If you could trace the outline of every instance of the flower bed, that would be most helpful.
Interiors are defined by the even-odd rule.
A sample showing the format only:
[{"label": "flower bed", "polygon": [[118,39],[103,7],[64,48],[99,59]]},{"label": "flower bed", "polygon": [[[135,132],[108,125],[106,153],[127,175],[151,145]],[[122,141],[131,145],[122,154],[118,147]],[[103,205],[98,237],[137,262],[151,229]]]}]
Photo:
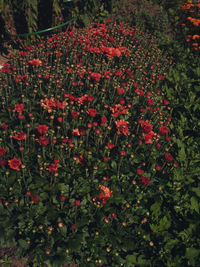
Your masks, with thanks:
[{"label": "flower bed", "polygon": [[117,25],[108,20],[105,24],[92,24],[85,29],[78,30],[72,29],[59,35],[55,35],[32,46],[29,46],[17,56],[11,55],[10,63],[4,63],[1,73],[0,88],[1,101],[0,106],[0,209],[2,216],[0,222],[1,238],[16,245],[18,255],[29,256],[29,262],[35,261],[39,263],[49,262],[57,266],[74,261],[82,266],[119,266],[128,262],[142,264],[159,261],[157,256],[159,249],[159,231],[166,230],[170,227],[167,213],[160,219],[158,234],[155,232],[154,217],[159,207],[152,207],[155,197],[160,204],[162,191],[167,184],[169,176],[174,167],[178,167],[170,125],[171,118],[169,102],[159,87],[159,80],[163,79],[170,62],[157,47],[154,38],[125,25]]}]

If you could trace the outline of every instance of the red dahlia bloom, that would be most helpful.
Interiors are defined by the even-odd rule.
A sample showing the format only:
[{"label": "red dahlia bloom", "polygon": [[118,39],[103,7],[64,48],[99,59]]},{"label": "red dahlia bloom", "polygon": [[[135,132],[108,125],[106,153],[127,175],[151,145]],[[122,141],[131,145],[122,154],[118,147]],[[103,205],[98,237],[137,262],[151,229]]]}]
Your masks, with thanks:
[{"label": "red dahlia bloom", "polygon": [[159,128],[159,132],[162,134],[167,134],[169,132],[169,128],[165,126],[160,126]]},{"label": "red dahlia bloom", "polygon": [[46,134],[48,131],[48,126],[44,125],[39,125],[37,129],[39,133],[39,134],[43,135],[41,134]]},{"label": "red dahlia bloom", "polygon": [[156,164],[155,169],[156,167],[156,170],[160,171],[162,168],[159,164]]},{"label": "red dahlia bloom", "polygon": [[45,146],[49,144],[49,139],[48,139],[44,137],[42,135],[39,139],[40,144]]},{"label": "red dahlia bloom", "polygon": [[22,133],[18,132],[15,136],[12,137],[15,139],[21,141],[21,140],[25,140],[27,135],[25,134],[27,133],[21,132]]},{"label": "red dahlia bloom", "polygon": [[95,117],[97,113],[96,109],[93,109],[91,108],[87,110],[87,112],[91,117]]},{"label": "red dahlia bloom", "polygon": [[115,145],[110,142],[109,141],[107,145],[109,149],[111,149],[115,147]]},{"label": "red dahlia bloom", "polygon": [[4,123],[3,122],[2,127],[3,129],[7,129],[8,127],[8,125]]},{"label": "red dahlia bloom", "polygon": [[91,73],[91,78],[92,78],[97,81],[99,82],[102,75],[98,73]]},{"label": "red dahlia bloom", "polygon": [[129,130],[129,122],[122,120],[119,120],[115,121],[115,122],[117,129],[117,134],[124,134],[125,136],[130,133]]},{"label": "red dahlia bloom", "polygon": [[61,201],[65,201],[66,200],[66,196],[61,196],[60,199]]},{"label": "red dahlia bloom", "polygon": [[123,95],[125,92],[125,90],[119,87],[117,89],[117,94],[119,95]]},{"label": "red dahlia bloom", "polygon": [[6,163],[6,161],[4,160],[0,160],[0,166],[4,166]]},{"label": "red dahlia bloom", "polygon": [[10,160],[8,160],[8,164],[11,169],[18,171],[20,171],[20,165],[22,164],[20,159],[14,158]]},{"label": "red dahlia bloom", "polygon": [[150,179],[142,175],[141,177],[141,181],[144,185],[148,185],[150,183]]},{"label": "red dahlia bloom", "polygon": [[20,114],[21,114],[24,108],[24,104],[15,104],[14,109],[16,111]]},{"label": "red dahlia bloom", "polygon": [[37,203],[39,200],[38,196],[32,196],[31,198],[31,202],[32,201],[35,203]]},{"label": "red dahlia bloom", "polygon": [[5,155],[6,151],[7,150],[2,147],[0,147],[0,157]]},{"label": "red dahlia bloom", "polygon": [[74,120],[75,119],[79,116],[79,113],[77,112],[72,112],[72,116]]},{"label": "red dahlia bloom", "polygon": [[165,158],[167,162],[171,162],[173,160],[173,156],[171,154],[167,153],[165,154]]}]

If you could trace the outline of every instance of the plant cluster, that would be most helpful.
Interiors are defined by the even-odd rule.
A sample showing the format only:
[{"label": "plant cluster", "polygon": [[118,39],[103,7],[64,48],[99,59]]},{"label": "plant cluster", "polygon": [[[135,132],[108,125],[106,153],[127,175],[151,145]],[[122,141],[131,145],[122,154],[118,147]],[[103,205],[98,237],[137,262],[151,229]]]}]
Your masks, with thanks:
[{"label": "plant cluster", "polygon": [[171,28],[166,11],[156,4],[153,4],[145,0],[141,1],[135,0],[127,0],[123,1],[119,0],[114,3],[112,10],[112,15],[109,17],[118,22],[127,23],[132,26],[134,26],[140,30],[145,32],[149,32],[153,35],[157,36],[158,43],[168,43],[171,38]]},{"label": "plant cluster", "polygon": [[[0,108],[0,208],[1,213],[0,226],[1,239],[16,245],[18,254],[29,257],[29,262],[49,262],[57,266],[74,261],[82,266],[121,266],[125,263],[155,265],[166,261],[160,237],[161,232],[167,232],[172,225],[170,212],[165,210],[163,216],[160,211],[163,190],[167,188],[173,169],[178,167],[177,152],[174,148],[174,137],[171,131],[171,115],[170,103],[159,86],[159,81],[163,80],[167,69],[171,63],[158,48],[155,39],[127,25],[113,23],[109,20],[104,23],[94,23],[83,29],[74,29],[52,36],[26,48],[17,55],[11,55],[9,63],[5,63],[1,69],[0,92],[1,97]],[[156,198],[159,204],[153,205]]]},{"label": "plant cluster", "polygon": [[185,16],[187,16],[187,20],[186,22],[181,24],[182,28],[183,26],[186,34],[187,32],[187,35],[186,42],[191,43],[191,45],[196,52],[200,51],[200,45],[199,41],[200,37],[199,32],[199,28],[198,28],[200,24],[199,14],[200,10],[200,1],[193,1],[189,0],[183,5],[181,5],[182,10],[186,11],[185,12]]}]

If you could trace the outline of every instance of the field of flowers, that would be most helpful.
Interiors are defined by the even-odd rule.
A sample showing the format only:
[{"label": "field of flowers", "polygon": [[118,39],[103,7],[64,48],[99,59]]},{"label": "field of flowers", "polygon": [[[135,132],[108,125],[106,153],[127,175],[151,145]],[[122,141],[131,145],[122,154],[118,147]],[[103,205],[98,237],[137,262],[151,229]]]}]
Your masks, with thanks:
[{"label": "field of flowers", "polygon": [[[11,54],[9,62],[4,64],[0,71],[0,236],[1,246],[11,245],[16,248],[16,254],[22,258],[28,256],[29,266],[66,266],[72,262],[82,266],[161,266],[197,266],[199,253],[197,249],[199,240],[184,239],[176,232],[179,224],[193,232],[197,226],[183,222],[185,201],[181,209],[182,215],[177,208],[184,196],[178,193],[185,166],[187,151],[183,144],[184,136],[180,137],[181,128],[179,122],[175,92],[170,86],[175,80],[177,89],[181,82],[179,75],[172,77],[176,71],[173,59],[159,48],[156,38],[126,24],[106,20],[104,23],[92,23],[82,29],[70,28],[66,31],[43,38],[15,54]],[[189,180],[194,194],[189,198],[195,218],[199,216],[198,198],[199,194],[198,183]],[[193,94],[193,103],[197,94]],[[179,95],[180,102],[184,95]],[[198,111],[199,105],[194,111]],[[181,242],[185,244],[183,249]]]}]

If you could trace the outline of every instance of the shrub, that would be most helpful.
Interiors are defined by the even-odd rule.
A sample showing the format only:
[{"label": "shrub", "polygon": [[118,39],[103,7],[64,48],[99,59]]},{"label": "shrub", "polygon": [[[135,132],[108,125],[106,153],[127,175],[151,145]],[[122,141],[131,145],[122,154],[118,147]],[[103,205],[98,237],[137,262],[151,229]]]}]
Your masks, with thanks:
[{"label": "shrub", "polygon": [[109,20],[104,24],[97,23],[80,30],[72,29],[64,33],[52,36],[19,52],[18,56],[10,55],[10,63],[5,63],[1,71],[0,93],[1,97],[0,108],[0,178],[0,229],[1,239],[14,244],[19,255],[29,257],[29,263],[35,261],[42,264],[49,262],[56,266],[74,261],[81,266],[118,266],[125,263],[138,264],[159,264],[164,260],[158,257],[161,245],[158,237],[162,231],[167,232],[171,224],[170,213],[166,211],[163,217],[158,211],[162,201],[162,190],[166,187],[173,169],[177,164],[170,125],[171,118],[169,102],[159,87],[159,81],[164,78],[166,68],[171,64],[158,48],[154,38],[126,25],[113,23]]}]

